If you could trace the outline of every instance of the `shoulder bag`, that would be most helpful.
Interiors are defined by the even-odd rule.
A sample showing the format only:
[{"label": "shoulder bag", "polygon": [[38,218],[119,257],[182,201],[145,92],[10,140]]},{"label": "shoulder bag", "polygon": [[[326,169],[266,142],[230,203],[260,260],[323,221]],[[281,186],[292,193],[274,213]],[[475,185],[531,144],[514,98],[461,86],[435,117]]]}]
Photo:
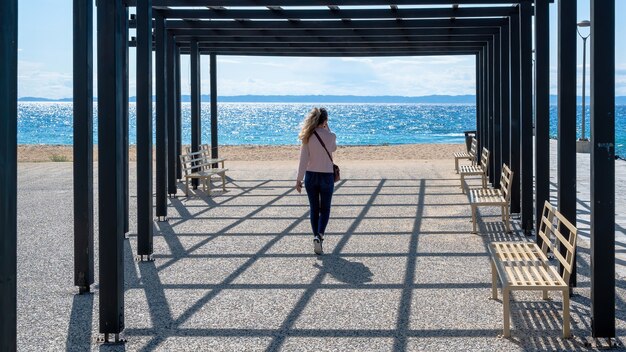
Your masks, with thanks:
[{"label": "shoulder bag", "polygon": [[330,159],[333,164],[334,182],[338,182],[340,179],[340,170],[338,165],[334,164],[333,158],[332,157],[321,138],[316,131],[313,131],[313,132],[327,153]]}]

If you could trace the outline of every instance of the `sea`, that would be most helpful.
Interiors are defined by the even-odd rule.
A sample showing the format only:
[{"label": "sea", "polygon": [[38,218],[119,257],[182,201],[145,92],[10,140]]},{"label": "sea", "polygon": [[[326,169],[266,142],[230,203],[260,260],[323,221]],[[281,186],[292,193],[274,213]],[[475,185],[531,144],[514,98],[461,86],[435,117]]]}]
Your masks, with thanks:
[{"label": "sea", "polygon": [[[332,103],[315,105],[327,108],[329,115],[329,127],[336,133],[339,145],[384,145],[442,143],[464,143],[464,132],[476,129],[476,107],[472,104],[397,104]],[[313,105],[309,103],[232,103],[218,103],[218,140],[220,145],[299,145],[297,137],[303,118]],[[73,143],[72,102],[19,102],[18,107],[18,144],[69,145]],[[626,158],[626,105],[616,105],[616,154]],[[210,142],[210,103],[202,103],[201,109],[202,142]],[[190,103],[182,103],[182,144],[190,144]],[[130,102],[129,113],[129,140],[131,145],[136,143],[136,105]],[[550,134],[554,139],[557,135],[557,106],[550,106]],[[94,143],[98,144],[97,131],[97,102],[94,106]],[[577,134],[581,137],[582,106],[578,106]],[[586,121],[586,137],[589,138],[589,109],[587,106]]]}]

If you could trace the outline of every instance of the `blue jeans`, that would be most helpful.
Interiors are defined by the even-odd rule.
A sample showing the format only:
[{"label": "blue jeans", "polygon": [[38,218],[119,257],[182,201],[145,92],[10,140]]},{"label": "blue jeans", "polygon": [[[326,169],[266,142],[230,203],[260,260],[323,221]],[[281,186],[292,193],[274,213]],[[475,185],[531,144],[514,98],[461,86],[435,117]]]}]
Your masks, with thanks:
[{"label": "blue jeans", "polygon": [[306,171],[304,183],[308,198],[310,207],[310,218],[312,230],[314,235],[324,234],[329,220],[332,196],[334,189],[334,173],[326,173]]}]

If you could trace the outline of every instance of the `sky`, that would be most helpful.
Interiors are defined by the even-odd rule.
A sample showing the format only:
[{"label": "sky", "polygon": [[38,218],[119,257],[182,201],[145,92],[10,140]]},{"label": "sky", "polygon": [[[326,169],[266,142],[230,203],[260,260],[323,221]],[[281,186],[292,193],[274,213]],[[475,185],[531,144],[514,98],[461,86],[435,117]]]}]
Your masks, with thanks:
[{"label": "sky", "polygon": [[[255,94],[266,95],[381,95],[418,96],[435,94],[450,95],[475,94],[475,60],[473,56],[401,57],[369,58],[297,58],[217,56],[218,96]],[[72,96],[72,0],[18,0],[18,71],[18,97],[68,98]],[[626,37],[626,21],[617,21],[616,26],[616,95],[626,95],[626,41],[618,39]],[[550,5],[551,49],[551,94],[557,94],[557,0]],[[181,94],[190,94],[188,55],[181,58]],[[208,57],[202,56],[201,86],[202,94],[209,94]],[[130,96],[135,94],[135,48],[130,49]],[[582,39],[578,39],[578,94],[582,95]],[[578,0],[578,20],[589,19],[590,10],[588,1]],[[616,0],[616,14],[626,14],[626,0]],[[590,42],[587,46],[587,92],[589,92],[589,56]],[[94,94],[97,95],[97,77],[94,77]]]}]

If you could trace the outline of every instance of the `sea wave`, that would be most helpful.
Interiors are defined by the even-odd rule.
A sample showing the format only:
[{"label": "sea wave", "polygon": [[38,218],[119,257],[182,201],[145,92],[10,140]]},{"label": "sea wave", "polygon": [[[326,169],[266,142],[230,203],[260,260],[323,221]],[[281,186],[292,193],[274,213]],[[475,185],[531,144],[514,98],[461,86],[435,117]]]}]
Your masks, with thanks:
[{"label": "sea wave", "polygon": [[[338,137],[338,143],[345,145],[384,145],[434,143],[464,143],[464,131],[476,129],[476,106],[468,104],[355,104],[330,103],[316,105],[326,106],[329,112],[329,125]],[[218,140],[221,145],[294,145],[299,143],[297,137],[303,118],[313,105],[306,103],[219,103],[218,108]],[[19,102],[18,107],[18,144],[72,144],[73,138],[72,102]],[[617,105],[616,110],[616,153],[626,157],[626,105]],[[190,144],[190,103],[182,103],[182,143]],[[202,141],[210,141],[210,104],[204,102],[201,107]],[[136,140],[136,111],[134,102],[129,105],[129,143],[134,144]],[[551,106],[550,136],[557,137],[557,106]],[[97,143],[97,102],[94,106],[94,143]],[[577,126],[579,138],[581,136],[582,112],[579,105]],[[590,131],[589,110],[587,106],[586,132]]]}]

